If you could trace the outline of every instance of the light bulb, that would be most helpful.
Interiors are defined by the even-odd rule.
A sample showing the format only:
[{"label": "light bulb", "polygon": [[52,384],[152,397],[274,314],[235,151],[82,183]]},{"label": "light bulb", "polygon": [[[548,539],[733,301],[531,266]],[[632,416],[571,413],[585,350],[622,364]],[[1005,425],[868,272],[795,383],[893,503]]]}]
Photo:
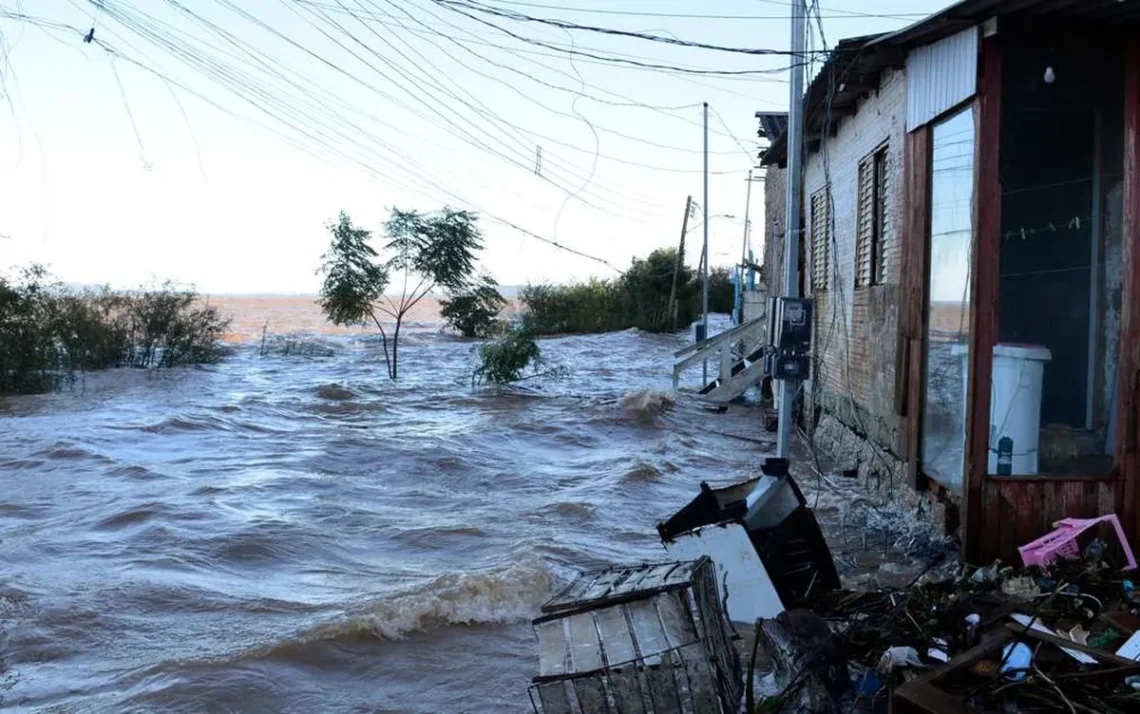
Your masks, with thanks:
[{"label": "light bulb", "polygon": [[1056,78],[1055,72],[1052,66],[1047,66],[1045,70],[1044,77],[1044,82],[1048,84],[1052,84],[1055,82]]}]

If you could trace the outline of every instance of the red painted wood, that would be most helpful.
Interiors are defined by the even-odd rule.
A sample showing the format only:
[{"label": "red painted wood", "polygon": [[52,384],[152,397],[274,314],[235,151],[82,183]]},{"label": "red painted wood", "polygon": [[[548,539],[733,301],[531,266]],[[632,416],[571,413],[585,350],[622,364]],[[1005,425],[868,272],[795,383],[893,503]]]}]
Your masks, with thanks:
[{"label": "red painted wood", "polygon": [[904,151],[906,189],[901,281],[898,327],[899,335],[896,369],[895,411],[900,415],[900,452],[908,460],[910,482],[917,484],[920,460],[919,446],[923,397],[923,341],[925,330],[927,259],[930,215],[931,127],[926,124],[907,135]]},{"label": "red painted wood", "polygon": [[979,97],[979,130],[976,151],[976,197],[975,260],[971,301],[971,340],[967,413],[966,528],[963,543],[966,561],[975,561],[983,550],[993,550],[982,542],[993,537],[983,509],[983,497],[988,465],[988,442],[992,362],[992,347],[997,338],[998,265],[1001,246],[1001,207],[1000,158],[1002,65],[1002,50],[998,36],[983,39],[981,54],[981,75]]},{"label": "red painted wood", "polygon": [[1140,536],[1140,523],[1137,519],[1140,512],[1137,501],[1140,496],[1140,459],[1137,454],[1140,437],[1138,410],[1140,406],[1140,39],[1133,36],[1127,47],[1126,60],[1124,163],[1124,250],[1122,330],[1117,422],[1117,456],[1123,482],[1123,494],[1119,506],[1126,529],[1135,543]]}]

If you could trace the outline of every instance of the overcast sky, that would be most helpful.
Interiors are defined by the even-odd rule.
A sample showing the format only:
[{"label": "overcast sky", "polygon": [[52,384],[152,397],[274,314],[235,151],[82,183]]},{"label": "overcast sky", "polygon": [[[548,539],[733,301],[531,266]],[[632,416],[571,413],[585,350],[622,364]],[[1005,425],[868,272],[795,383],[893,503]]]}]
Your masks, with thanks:
[{"label": "overcast sky", "polygon": [[[328,239],[324,224],[343,209],[363,226],[378,229],[390,206],[431,210],[448,204],[480,211],[488,244],[482,262],[503,285],[614,275],[605,265],[545,245],[507,223],[622,267],[655,248],[677,243],[686,195],[701,202],[701,101],[710,102],[710,233],[712,265],[732,263],[741,251],[747,173],[757,149],[755,111],[787,109],[787,73],[714,75],[637,67],[635,63],[724,72],[785,69],[789,59],[681,47],[506,18],[443,0],[0,0],[0,13],[34,18],[0,18],[4,97],[0,113],[0,272],[37,260],[66,281],[130,286],[155,278],[189,282],[210,293],[313,293],[319,284],[313,272]],[[786,0],[527,0],[480,0],[480,7],[734,47],[789,49]],[[945,0],[819,0],[826,41],[897,29],[950,3]],[[757,251],[763,232],[762,184],[754,185],[752,218]],[[700,229],[691,233],[690,263],[698,259]],[[93,26],[95,42],[82,42]]]}]

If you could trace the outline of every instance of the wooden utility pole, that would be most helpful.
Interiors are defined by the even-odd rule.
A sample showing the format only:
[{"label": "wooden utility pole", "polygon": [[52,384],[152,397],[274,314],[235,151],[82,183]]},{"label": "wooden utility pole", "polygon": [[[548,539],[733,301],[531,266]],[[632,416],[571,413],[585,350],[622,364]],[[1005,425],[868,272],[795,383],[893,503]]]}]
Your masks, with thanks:
[{"label": "wooden utility pole", "polygon": [[673,330],[677,329],[677,309],[676,298],[678,290],[678,282],[681,269],[683,264],[685,239],[687,231],[687,225],[689,217],[691,211],[692,199],[691,195],[687,197],[683,219],[679,247],[677,252],[674,272],[669,301],[669,315]]}]

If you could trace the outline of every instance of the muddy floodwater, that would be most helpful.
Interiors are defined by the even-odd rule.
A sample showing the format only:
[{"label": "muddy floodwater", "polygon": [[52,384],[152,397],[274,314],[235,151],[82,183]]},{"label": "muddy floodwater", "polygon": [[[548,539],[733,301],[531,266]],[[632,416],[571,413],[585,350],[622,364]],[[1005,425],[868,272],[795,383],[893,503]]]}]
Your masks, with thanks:
[{"label": "muddy floodwater", "polygon": [[[700,480],[723,485],[753,472],[765,447],[733,436],[761,436],[761,417],[754,408],[712,414],[684,397],[669,409],[659,393],[669,389],[672,355],[688,338],[628,332],[542,340],[549,362],[569,369],[566,379],[529,381],[521,390],[472,388],[473,344],[442,334],[430,315],[418,320],[402,341],[400,382],[387,381],[377,341],[368,334],[326,332],[314,321],[311,300],[276,306],[238,300],[234,356],[215,366],[161,372],[115,371],[88,376],[64,393],[0,401],[0,710],[68,712],[527,712],[526,687],[537,665],[530,620],[550,593],[583,567],[664,557],[653,526],[695,495]],[[314,332],[307,351],[284,354],[282,342],[269,340],[269,355],[259,354],[262,322],[274,334],[302,327]]]}]

